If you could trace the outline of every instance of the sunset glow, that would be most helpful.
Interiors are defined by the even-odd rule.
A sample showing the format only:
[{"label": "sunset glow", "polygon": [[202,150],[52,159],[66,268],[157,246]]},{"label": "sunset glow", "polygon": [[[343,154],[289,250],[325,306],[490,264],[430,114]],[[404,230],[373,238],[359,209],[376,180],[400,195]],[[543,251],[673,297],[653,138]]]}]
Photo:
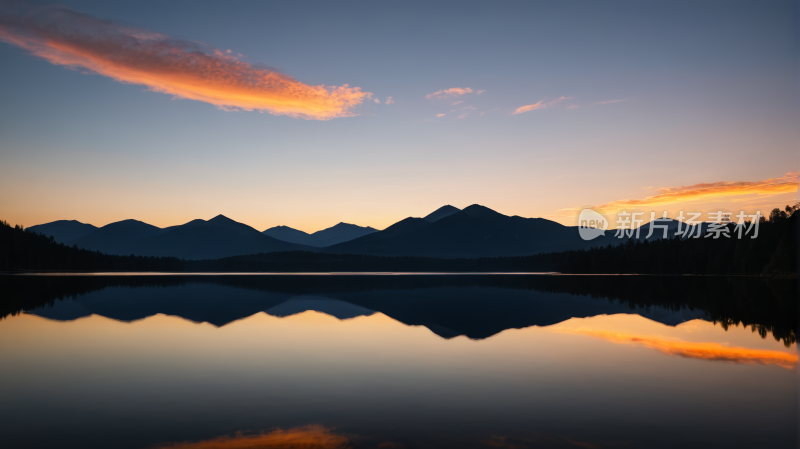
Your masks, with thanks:
[{"label": "sunset glow", "polygon": [[[800,172],[790,172],[779,178],[773,178],[760,181],[750,182],[743,181],[737,182],[721,182],[703,183],[687,186],[659,188],[659,194],[639,200],[634,199],[614,201],[597,207],[597,209],[605,211],[614,211],[627,208],[645,208],[680,203],[710,201],[718,199],[748,195],[770,196],[796,192],[800,183]],[[561,209],[561,211],[574,212],[582,208]],[[768,211],[762,211],[765,216]]]}]

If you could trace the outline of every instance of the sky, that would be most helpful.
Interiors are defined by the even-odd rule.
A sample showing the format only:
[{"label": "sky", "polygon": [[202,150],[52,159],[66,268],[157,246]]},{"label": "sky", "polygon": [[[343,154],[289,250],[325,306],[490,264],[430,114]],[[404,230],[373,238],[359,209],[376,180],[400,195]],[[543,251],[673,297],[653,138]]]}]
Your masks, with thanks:
[{"label": "sky", "polygon": [[590,205],[610,213],[626,208],[676,215],[678,210],[762,211],[796,202],[800,167],[798,147],[798,12],[795,2],[680,1],[662,2],[344,2],[128,2],[66,1],[61,4],[4,2],[0,8],[0,219],[27,226],[68,218],[100,226],[131,217],[161,227],[222,214],[261,230],[283,224],[309,233],[343,222],[382,229],[408,216],[423,216],[446,204],[461,208],[478,203],[508,215],[546,218],[574,226],[578,210]]}]

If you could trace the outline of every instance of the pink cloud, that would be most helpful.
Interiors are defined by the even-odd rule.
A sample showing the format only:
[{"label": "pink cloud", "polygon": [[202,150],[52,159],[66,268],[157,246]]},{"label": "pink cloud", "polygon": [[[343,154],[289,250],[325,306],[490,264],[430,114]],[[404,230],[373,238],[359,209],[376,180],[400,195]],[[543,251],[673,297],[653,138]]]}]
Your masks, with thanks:
[{"label": "pink cloud", "polygon": [[464,102],[463,100],[459,100],[461,101],[457,101],[453,103],[450,104],[452,105],[456,105],[460,104]]},{"label": "pink cloud", "polygon": [[392,104],[396,102],[392,99],[394,98],[390,96],[386,98],[385,104]]},{"label": "pink cloud", "polygon": [[442,117],[446,115],[446,113],[439,113],[441,114],[436,114],[436,117]]},{"label": "pink cloud", "polygon": [[564,100],[572,99],[575,97],[567,97],[563,96],[556,99],[550,100],[548,101],[542,100],[534,104],[522,106],[516,109],[512,114],[513,115],[535,110],[553,107],[554,106]]},{"label": "pink cloud", "polygon": [[467,88],[453,87],[455,88],[446,89],[442,90],[426,95],[425,99],[435,98],[439,98],[454,97],[474,92],[472,88]]}]

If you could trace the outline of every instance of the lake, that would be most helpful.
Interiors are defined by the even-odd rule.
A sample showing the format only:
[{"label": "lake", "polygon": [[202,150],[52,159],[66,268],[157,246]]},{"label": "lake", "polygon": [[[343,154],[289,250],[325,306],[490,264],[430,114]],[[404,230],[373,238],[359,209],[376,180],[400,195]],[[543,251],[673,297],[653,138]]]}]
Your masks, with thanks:
[{"label": "lake", "polygon": [[0,446],[7,448],[439,448],[795,448],[798,442],[798,374],[796,281],[716,277],[498,275],[441,275],[337,275],[0,276]]}]

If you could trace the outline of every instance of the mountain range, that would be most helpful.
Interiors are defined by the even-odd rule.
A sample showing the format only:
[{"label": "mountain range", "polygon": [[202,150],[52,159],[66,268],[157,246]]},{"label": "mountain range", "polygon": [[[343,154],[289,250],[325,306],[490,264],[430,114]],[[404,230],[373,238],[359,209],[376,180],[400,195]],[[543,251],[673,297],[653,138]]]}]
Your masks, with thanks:
[{"label": "mountain range", "polygon": [[[516,256],[580,249],[619,243],[611,231],[591,241],[581,240],[577,227],[565,226],[547,219],[504,215],[486,207],[477,204],[461,209],[447,204],[422,218],[408,217],[382,230],[343,223],[310,234],[285,226],[273,227],[262,232],[221,215],[208,220],[197,219],[181,225],[162,228],[132,219],[112,223],[99,228],[76,221],[61,220],[28,228],[32,231],[54,237],[56,241],[67,245],[114,255],[169,256],[191,260],[210,259],[282,251],[306,251],[336,254],[358,254],[388,256],[421,256],[441,258],[462,258]],[[641,227],[640,239],[646,237],[650,224]],[[677,222],[668,220],[673,233]],[[659,238],[659,230],[652,238]]]},{"label": "mountain range", "polygon": [[[139,221],[130,219],[108,224],[76,239],[60,242],[72,246],[113,255],[168,256],[191,260],[206,259],[215,259],[232,256],[267,252],[300,250],[307,251],[317,249],[313,247],[286,242],[263,234],[254,228],[220,215],[208,220],[196,219],[182,225],[161,228]],[[32,231],[51,235],[58,241],[57,236],[67,235],[63,221],[29,227]]]}]

